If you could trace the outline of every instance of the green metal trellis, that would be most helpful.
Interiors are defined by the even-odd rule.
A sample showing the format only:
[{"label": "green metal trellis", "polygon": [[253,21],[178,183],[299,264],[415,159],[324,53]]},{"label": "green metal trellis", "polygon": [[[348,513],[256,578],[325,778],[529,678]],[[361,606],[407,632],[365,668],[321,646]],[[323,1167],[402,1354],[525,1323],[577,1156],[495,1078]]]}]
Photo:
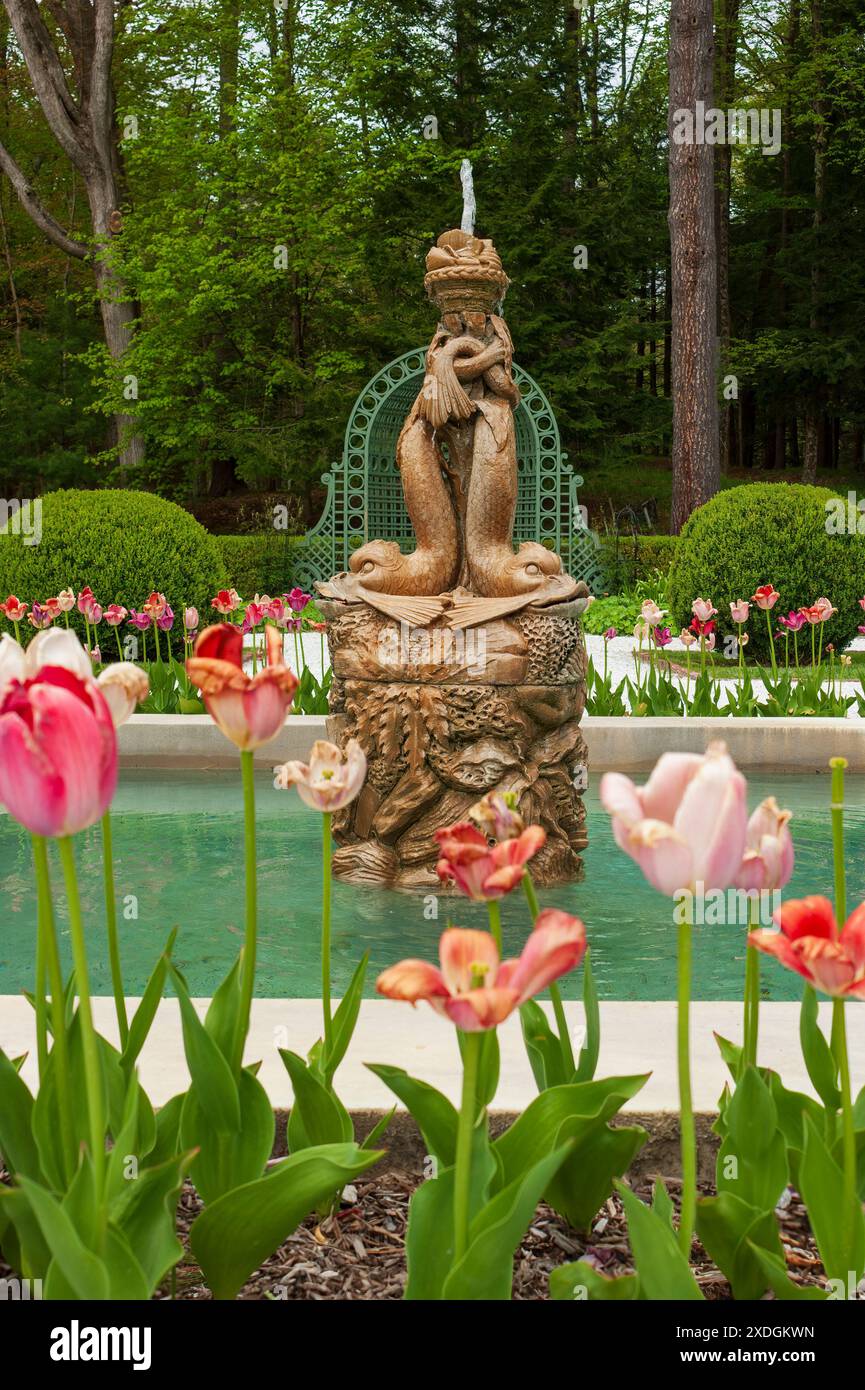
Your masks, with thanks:
[{"label": "green metal trellis", "polygon": [[[405,552],[414,545],[395,458],[398,435],[424,378],[426,349],[419,347],[394,360],[375,375],[356,399],[345,434],[343,457],[322,480],[328,488],[323,517],[301,543],[292,548],[290,581],[306,587],[347,567],[351,553],[370,539],[395,540]],[[537,383],[515,363],[512,371],[523,398],[515,414],[519,480],[514,539],[517,544],[525,540],[539,540],[561,554],[565,567],[575,578],[584,578],[595,593],[603,582],[596,535],[588,530],[577,500],[577,490],[583,480],[565,461],[553,409]]]}]

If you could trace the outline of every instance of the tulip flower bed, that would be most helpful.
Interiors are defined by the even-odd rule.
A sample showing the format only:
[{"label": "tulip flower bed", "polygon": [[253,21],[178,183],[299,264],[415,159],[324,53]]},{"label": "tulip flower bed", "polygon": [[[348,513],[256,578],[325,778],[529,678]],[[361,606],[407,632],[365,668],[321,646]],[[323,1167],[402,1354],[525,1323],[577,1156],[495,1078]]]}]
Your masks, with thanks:
[{"label": "tulip flower bed", "polygon": [[[97,673],[109,655],[102,653],[100,628],[112,630],[120,663],[129,660],[138,665],[148,678],[149,692],[139,703],[142,714],[199,714],[205,711],[198,689],[191,683],[185,666],[201,622],[197,608],[183,605],[180,620],[163,592],[153,591],[138,610],[115,603],[102,605],[88,585],[76,595],[69,587],[55,597],[29,604],[10,594],[0,608],[19,645],[24,623],[41,632],[61,623],[70,630],[70,617],[83,628],[84,644]],[[324,637],[326,628],[309,595],[296,586],[279,598],[257,594],[245,604],[236,590],[220,590],[213,598],[211,608],[225,620],[237,623],[244,638],[245,658],[254,674],[265,660],[268,628],[291,636],[299,679],[293,709],[298,714],[327,714],[331,673],[326,667]],[[320,646],[320,677],[316,677],[305,661],[303,634],[318,634]],[[171,646],[179,631],[182,637],[183,661],[174,659]],[[128,630],[122,642],[120,632],[123,626]]]},{"label": "tulip flower bed", "polygon": [[[643,788],[617,772],[605,775],[600,792],[616,843],[654,887],[675,928],[680,1174],[648,1186],[634,1170],[649,1134],[620,1110],[639,1096],[649,1072],[599,1078],[600,1014],[591,966],[591,923],[537,901],[530,869],[545,832],[522,821],[515,798],[488,792],[461,823],[437,830],[439,879],[457,896],[449,917],[459,921],[459,895],[486,905],[488,930],[449,925],[424,957],[394,962],[378,976],[377,993],[397,1004],[427,1004],[453,1034],[462,1079],[458,1104],[387,1056],[367,1065],[411,1115],[420,1137],[425,1179],[415,1185],[376,1170],[388,1148],[393,1109],[361,1130],[340,1095],[337,1075],[355,1034],[367,964],[362,957],[338,1006],[332,1002],[331,816],[359,796],[368,771],[361,747],[315,743],[308,763],[288,762],[275,777],[321,819],[321,1031],[278,1049],[294,1092],[282,1150],[276,1152],[276,1116],[247,1047],[259,940],[254,753],[278,735],[299,689],[275,621],[266,625],[264,665],[244,669],[242,626],[224,621],[197,634],[184,671],[217,726],[238,752],[244,835],[236,873],[245,904],[243,945],[201,1020],[174,957],[176,929],[170,929],[142,998],[130,1015],[117,930],[110,811],[118,777],[116,728],[146,694],[141,670],[123,661],[94,673],[93,657],[65,627],[39,632],[26,650],[7,636],[0,647],[0,803],[31,835],[38,906],[32,998],[38,1085],[33,1092],[20,1074],[23,1058],[0,1055],[0,1251],[9,1268],[41,1283],[45,1299],[143,1300],[177,1291],[225,1299],[279,1285],[314,1298],[309,1243],[355,1252],[342,1266],[342,1293],[424,1300],[590,1299],[817,1298],[852,1296],[865,1271],[865,1091],[854,1102],[846,1020],[847,1002],[865,999],[865,904],[848,915],[843,845],[844,759],[833,760],[831,795],[835,906],[819,896],[779,903],[772,928],[760,927],[763,896],[781,894],[795,860],[789,815],[771,796],[749,813],[746,782],[720,743],[701,754],[665,754]],[[730,1077],[713,1126],[719,1142],[714,1186],[698,1189],[697,1123],[691,1099],[690,1009],[695,902],[731,890],[749,911],[740,1039],[717,1038]],[[814,1095],[796,1092],[760,1061],[760,960],[765,954],[803,979],[800,1040]],[[99,822],[104,846],[104,949],[110,962],[119,1047],[97,1033],[74,837]],[[178,999],[190,1085],[155,1111],[139,1080],[138,1062],[166,989]],[[517,1014],[537,1094],[520,1115],[493,1124],[501,1064],[497,1027]],[[511,892],[525,899],[525,937],[518,955],[502,960],[500,903]],[[572,1038],[557,982],[581,968],[585,1034]],[[61,911],[52,866],[60,863],[74,970],[64,977],[58,945]],[[817,990],[833,999],[830,1036],[818,1026]],[[651,1068],[653,1040],[647,1036],[640,1052]],[[384,1283],[368,1273],[380,1254]],[[537,1002],[546,990],[552,1015]]]},{"label": "tulip flower bed", "polygon": [[[773,629],[771,614],[781,595],[769,584],[758,587],[751,601],[737,600],[729,604],[733,631],[723,637],[723,649],[731,664],[730,679],[717,679],[728,672],[714,664],[720,635],[716,621],[718,612],[711,600],[696,598],[692,605],[693,619],[676,641],[676,661],[672,659],[674,639],[669,627],[663,625],[666,612],[653,599],[644,600],[634,632],[633,675],[618,679],[609,668],[609,645],[619,634],[614,626],[605,630],[602,670],[589,660],[587,679],[587,712],[600,716],[721,717],[847,717],[851,712],[865,717],[865,687],[851,680],[852,657],[823,642],[823,629],[837,611],[826,597],[779,617],[779,629]],[[765,615],[770,661],[768,669],[745,662],[749,640],[748,625],[752,606]],[[865,596],[858,603],[865,610]]]}]

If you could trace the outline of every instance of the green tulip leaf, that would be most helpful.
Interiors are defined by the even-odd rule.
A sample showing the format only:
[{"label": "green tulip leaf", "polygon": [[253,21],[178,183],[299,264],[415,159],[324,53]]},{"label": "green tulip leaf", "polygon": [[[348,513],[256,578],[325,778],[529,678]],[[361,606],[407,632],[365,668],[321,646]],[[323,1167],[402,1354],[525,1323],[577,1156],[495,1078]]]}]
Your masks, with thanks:
[{"label": "green tulip leaf", "polygon": [[265,1177],[228,1192],[201,1213],[190,1230],[190,1246],[216,1299],[233,1299],[248,1278],[283,1242],[312,1209],[371,1167],[382,1155],[380,1151],[363,1151],[354,1143],[319,1146],[302,1150],[277,1163]]}]

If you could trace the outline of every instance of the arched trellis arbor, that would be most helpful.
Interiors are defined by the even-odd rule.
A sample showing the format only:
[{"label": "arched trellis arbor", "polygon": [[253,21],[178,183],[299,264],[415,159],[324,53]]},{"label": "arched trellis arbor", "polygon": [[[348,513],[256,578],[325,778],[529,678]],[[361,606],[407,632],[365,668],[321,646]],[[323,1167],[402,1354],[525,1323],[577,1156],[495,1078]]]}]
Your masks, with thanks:
[{"label": "arched trellis arbor", "polygon": [[[347,568],[351,553],[370,539],[395,540],[405,552],[413,548],[414,543],[395,458],[399,432],[424,379],[426,348],[418,348],[394,360],[373,377],[355,401],[345,434],[343,456],[322,479],[328,488],[323,517],[291,554],[292,581],[306,586]],[[521,391],[521,403],[514,414],[519,472],[514,541],[539,540],[560,554],[567,570],[576,578],[583,578],[595,592],[602,578],[595,535],[587,529],[576,496],[582,480],[565,461],[557,423],[548,399],[530,375],[514,363],[513,376]]]}]

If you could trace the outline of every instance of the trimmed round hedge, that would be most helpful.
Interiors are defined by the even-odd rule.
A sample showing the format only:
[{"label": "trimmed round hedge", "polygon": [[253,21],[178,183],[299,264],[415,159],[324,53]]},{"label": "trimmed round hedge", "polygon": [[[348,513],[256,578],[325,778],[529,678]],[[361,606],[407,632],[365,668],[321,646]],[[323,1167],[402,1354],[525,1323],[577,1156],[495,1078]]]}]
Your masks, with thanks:
[{"label": "trimmed round hedge", "polygon": [[[42,496],[42,535],[38,545],[24,545],[22,536],[0,535],[0,595],[14,594],[27,603],[43,601],[68,587],[78,592],[88,584],[103,608],[114,602],[139,610],[152,590],[164,592],[176,615],[173,637],[179,638],[182,605],[196,605],[204,621],[209,618],[211,598],[229,580],[218,542],[184,509],[155,495],[138,491],[69,489]],[[105,658],[110,660],[117,650],[114,636],[103,623],[98,631]],[[83,622],[76,609],[69,616],[77,631],[83,635]],[[120,629],[121,637],[130,630],[125,624]]]},{"label": "trimmed round hedge", "polygon": [[[773,632],[779,631],[778,616],[814,603],[818,597],[827,596],[839,612],[823,629],[823,641],[842,651],[857,634],[858,626],[865,618],[857,600],[865,594],[865,535],[828,533],[827,523],[835,512],[825,505],[838,496],[833,490],[800,484],[759,483],[742,485],[721,492],[692,514],[682,529],[671,573],[669,600],[675,631],[691,623],[691,604],[697,596],[711,600],[717,609],[718,648],[722,648],[722,636],[738,631],[730,616],[729,602],[741,599],[750,600],[757,587],[771,582],[780,595],[772,612]],[[749,635],[748,653],[763,662],[769,661],[769,642],[765,615],[753,604],[746,629]],[[806,625],[799,634],[800,657],[810,661],[810,631]]]}]

